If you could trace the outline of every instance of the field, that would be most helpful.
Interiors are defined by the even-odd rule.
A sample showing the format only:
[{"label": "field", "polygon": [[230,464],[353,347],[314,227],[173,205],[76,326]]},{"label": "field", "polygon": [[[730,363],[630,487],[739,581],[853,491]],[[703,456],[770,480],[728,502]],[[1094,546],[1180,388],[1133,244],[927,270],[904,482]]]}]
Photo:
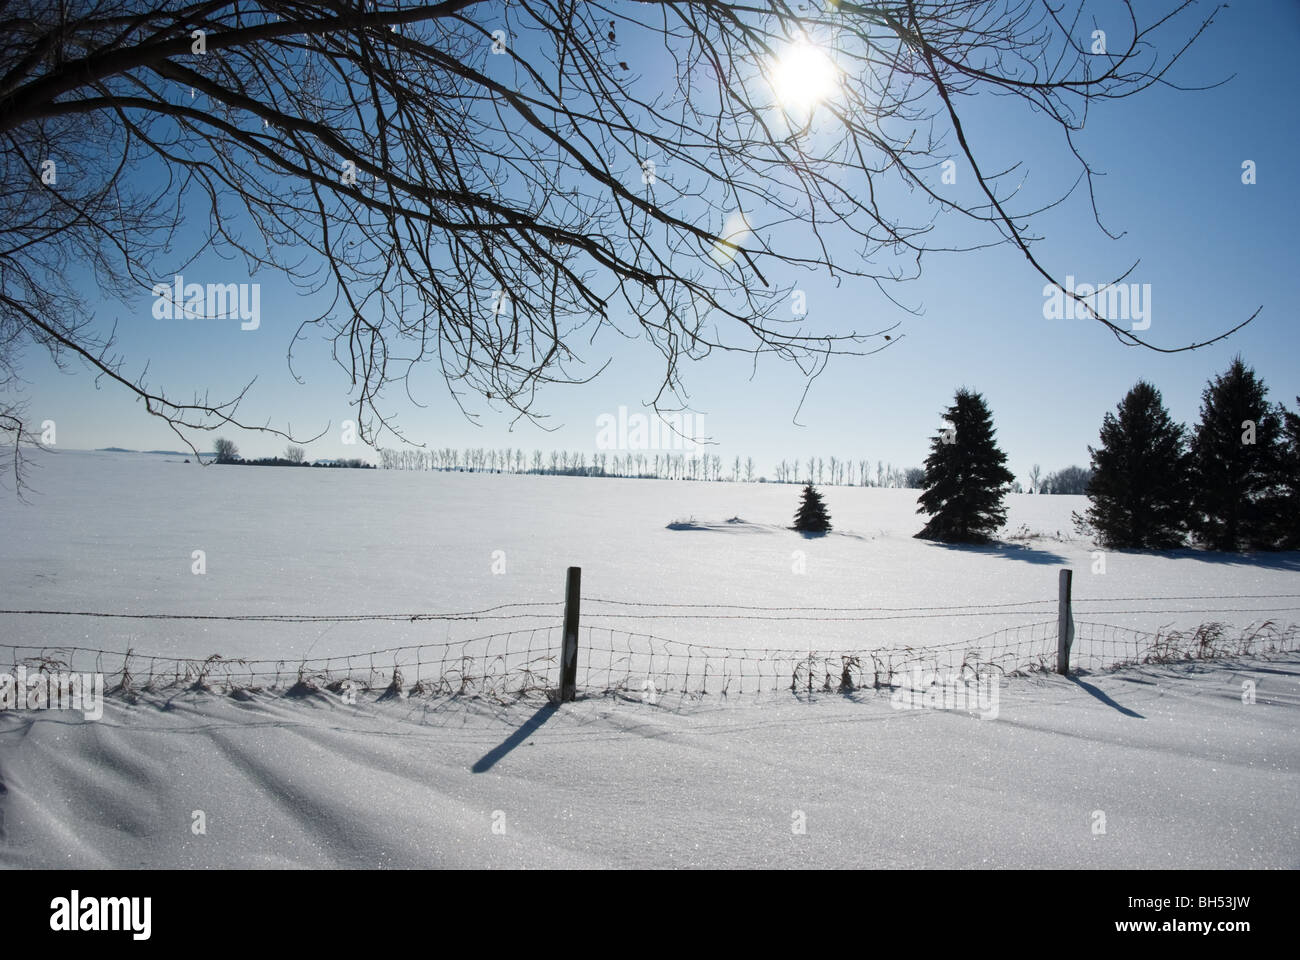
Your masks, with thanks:
[{"label": "field", "polygon": [[[344,700],[332,693],[161,688],[110,698],[102,721],[18,712],[0,713],[0,864],[12,866],[503,865],[1300,866],[1296,797],[1300,796],[1300,657],[1286,652],[1264,659],[1153,665],[1073,680],[1044,674],[1002,679],[997,719],[959,711],[895,711],[887,691],[790,693],[782,680],[756,699],[717,696],[589,696],[554,710],[539,696]],[[1106,552],[1101,574],[1094,545],[1074,534],[1069,518],[1083,498],[1012,496],[1003,545],[957,549],[916,540],[915,491],[825,487],[835,532],[812,540],[787,530],[799,492],[794,486],[339,470],[196,467],[165,456],[67,452],[40,454],[28,505],[0,498],[0,608],[104,613],[266,617],[406,614],[394,620],[288,622],[0,615],[7,648],[80,648],[201,661],[211,656],[283,662],[287,679],[300,662],[496,635],[506,646],[527,635],[545,654],[557,634],[566,567],[582,566],[584,645],[632,634],[732,651],[875,651],[958,643],[1050,621],[1042,636],[1055,637],[1057,569],[1074,569],[1075,619],[1146,632],[1224,621],[1231,636],[1262,620],[1300,621],[1300,556]],[[475,611],[525,603],[468,619],[411,620],[409,614]],[[212,825],[205,835],[191,833],[194,810]],[[1095,833],[1096,810],[1110,826]]]},{"label": "field", "polygon": [[[916,490],[825,487],[835,530],[826,538],[806,539],[788,529],[799,488],[787,485],[237,467],[196,468],[172,458],[73,452],[42,456],[29,505],[0,500],[0,575],[9,608],[222,615],[343,614],[474,611],[511,603],[549,604],[541,618],[523,618],[538,607],[502,611],[518,619],[337,625],[206,623],[5,618],[6,643],[74,644],[184,656],[279,657],[328,656],[558,622],[567,566],[583,568],[583,624],[635,629],[675,640],[742,648],[853,649],[965,641],[1017,623],[1056,618],[1057,568],[1072,567],[1077,617],[1093,612],[1109,623],[1146,630],[1222,619],[1243,625],[1259,617],[1300,620],[1300,555],[1291,552],[1243,557],[1194,551],[1105,554],[1105,574],[1092,574],[1095,546],[1073,534],[1069,515],[1087,504],[1082,497],[1009,496],[1008,534],[1027,529],[1031,539],[995,547],[951,547],[917,540]],[[886,620],[697,620],[690,615],[762,613],[747,607],[862,608],[932,615]],[[592,597],[646,605],[631,610],[589,602]],[[1265,600],[1158,600],[1166,597],[1237,598],[1269,594]],[[1032,601],[1036,606],[1011,612],[990,605]],[[197,550],[204,551],[206,574],[192,573]],[[655,604],[701,605],[702,609],[667,610]]]}]

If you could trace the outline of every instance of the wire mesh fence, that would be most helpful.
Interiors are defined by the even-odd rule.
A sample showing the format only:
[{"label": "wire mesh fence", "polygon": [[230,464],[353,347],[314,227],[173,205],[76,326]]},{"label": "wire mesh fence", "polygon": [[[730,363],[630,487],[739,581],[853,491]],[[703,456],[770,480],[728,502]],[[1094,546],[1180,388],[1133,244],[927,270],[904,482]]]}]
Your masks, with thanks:
[{"label": "wire mesh fence", "polygon": [[112,651],[75,646],[0,645],[0,673],[93,673],[103,676],[106,691],[117,694],[186,689],[234,693],[267,689],[303,693],[320,690],[376,692],[380,696],[479,696],[503,699],[552,690],[557,682],[558,627],[494,633],[465,639],[379,649],[352,654],[288,660],[229,658],[215,655],[197,659],[132,651]]},{"label": "wire mesh fence", "polygon": [[1210,621],[1188,629],[1166,629],[1150,632],[1117,625],[1087,621],[1075,622],[1076,636],[1071,652],[1071,668],[1078,670],[1102,670],[1135,664],[1158,663],[1251,656],[1264,656],[1300,650],[1300,625],[1267,619],[1253,622],[1244,627],[1235,627],[1220,621]]},{"label": "wire mesh fence", "polygon": [[[128,696],[145,691],[204,690],[235,694],[247,691],[368,693],[375,697],[479,697],[502,700],[553,693],[558,684],[562,627],[556,626],[484,634],[465,639],[391,647],[346,655],[298,659],[193,658],[72,646],[0,644],[0,673],[99,673],[108,692]],[[578,693],[583,697],[613,695],[655,702],[668,695],[720,698],[787,691],[803,694],[889,688],[920,672],[961,676],[1016,676],[1057,669],[1057,619],[1007,627],[967,640],[925,645],[848,649],[736,648],[687,642],[605,626],[583,626],[579,632]],[[1124,665],[1284,653],[1300,650],[1300,626],[1262,619],[1239,629],[1214,620],[1191,629],[1147,631],[1094,621],[1077,621],[1070,668],[1095,671]]]},{"label": "wire mesh fence", "polygon": [[584,628],[581,634],[580,687],[589,691],[626,694],[649,700],[671,693],[726,696],[787,690],[798,693],[842,692],[890,686],[895,680],[916,670],[937,673],[985,674],[992,672],[1011,674],[1051,668],[1055,663],[1056,620],[1008,627],[970,640],[923,646],[880,647],[868,649],[736,649],[689,643],[602,627]]}]

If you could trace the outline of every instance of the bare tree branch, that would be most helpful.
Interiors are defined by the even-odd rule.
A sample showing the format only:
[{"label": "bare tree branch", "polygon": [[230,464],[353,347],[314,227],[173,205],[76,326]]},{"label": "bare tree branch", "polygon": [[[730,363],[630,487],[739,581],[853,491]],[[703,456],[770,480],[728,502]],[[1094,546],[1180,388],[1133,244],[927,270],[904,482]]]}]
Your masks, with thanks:
[{"label": "bare tree branch", "polygon": [[[0,146],[0,328],[9,340],[41,345],[60,365],[73,358],[137,396],[191,446],[194,433],[229,425],[287,434],[237,418],[247,388],[229,400],[177,403],[130,371],[69,277],[88,269],[103,295],[126,306],[208,250],[280,273],[306,293],[325,292],[327,309],[297,327],[288,348],[320,329],[350,379],[361,439],[376,446],[384,430],[404,438],[388,397],[421,363],[434,362],[467,417],[475,397],[539,423],[544,387],[587,382],[609,362],[595,347],[600,331],[648,341],[664,363],[655,409],[684,403],[683,365],[718,350],[789,360],[812,382],[835,355],[868,355],[898,342],[896,321],[863,332],[788,311],[789,274],[804,270],[871,287],[897,308],[928,254],[1013,245],[1049,284],[1055,275],[1033,252],[1032,221],[1070,193],[1030,206],[1018,194],[1019,163],[990,174],[969,141],[960,105],[984,93],[1015,98],[1060,129],[1062,155],[1076,165],[1100,229],[1094,173],[1074,140],[1093,106],[1172,82],[1170,71],[1214,18],[1195,16],[1192,0],[1108,6],[1110,49],[1097,55],[1085,47],[1087,0],[919,0],[719,3],[454,0],[410,6],[389,2],[79,2],[8,2],[0,13]],[[834,91],[801,112],[774,94],[775,71],[790,49],[810,42],[834,62]],[[978,186],[979,202],[962,201],[936,177],[951,138]],[[1198,344],[1156,344],[1138,337],[1072,293],[1087,315],[1127,344],[1170,353],[1220,341],[1254,317]],[[0,407],[0,431],[27,437],[19,414]]]}]

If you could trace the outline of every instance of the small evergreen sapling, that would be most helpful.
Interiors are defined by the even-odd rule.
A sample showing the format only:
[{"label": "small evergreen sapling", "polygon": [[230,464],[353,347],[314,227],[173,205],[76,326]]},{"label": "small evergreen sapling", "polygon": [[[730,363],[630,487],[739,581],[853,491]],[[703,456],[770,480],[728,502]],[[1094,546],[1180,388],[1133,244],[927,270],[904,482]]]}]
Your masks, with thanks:
[{"label": "small evergreen sapling", "polygon": [[825,533],[831,530],[830,516],[820,495],[809,482],[802,491],[802,501],[794,519],[794,529],[799,532],[810,533]]}]

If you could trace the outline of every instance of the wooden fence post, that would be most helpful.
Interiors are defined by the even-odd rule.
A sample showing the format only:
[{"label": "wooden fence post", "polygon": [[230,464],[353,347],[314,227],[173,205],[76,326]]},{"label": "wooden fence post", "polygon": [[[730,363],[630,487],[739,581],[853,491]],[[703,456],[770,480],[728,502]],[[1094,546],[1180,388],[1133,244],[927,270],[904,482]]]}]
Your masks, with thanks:
[{"label": "wooden fence post", "polygon": [[1072,616],[1071,603],[1072,569],[1062,569],[1059,574],[1057,672],[1068,676],[1070,652],[1074,636],[1074,624]]},{"label": "wooden fence post", "polygon": [[580,591],[581,571],[580,567],[569,567],[567,573],[565,606],[560,673],[560,702],[572,702],[576,696],[576,678],[579,622],[580,618]]}]

